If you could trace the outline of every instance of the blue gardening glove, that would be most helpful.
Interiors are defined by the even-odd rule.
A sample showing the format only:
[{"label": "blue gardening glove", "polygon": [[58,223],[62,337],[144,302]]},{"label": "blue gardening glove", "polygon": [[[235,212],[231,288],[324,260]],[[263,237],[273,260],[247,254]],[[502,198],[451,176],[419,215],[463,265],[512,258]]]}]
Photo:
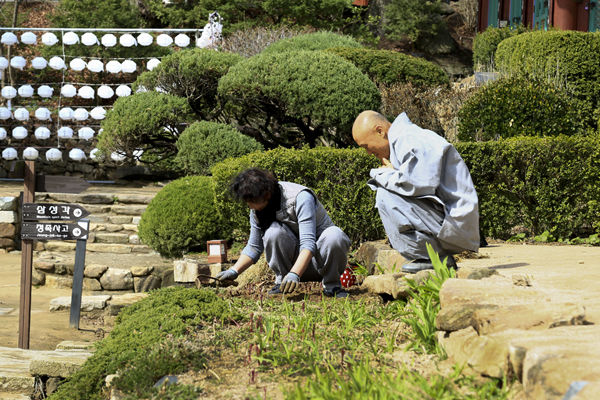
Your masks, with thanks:
[{"label": "blue gardening glove", "polygon": [[289,272],[283,279],[280,287],[280,291],[285,294],[294,292],[298,286],[300,282],[300,276],[293,272]]},{"label": "blue gardening glove", "polygon": [[239,274],[238,273],[235,269],[231,268],[230,269],[220,272],[216,275],[216,278],[221,281],[231,280],[235,280],[237,278]]}]

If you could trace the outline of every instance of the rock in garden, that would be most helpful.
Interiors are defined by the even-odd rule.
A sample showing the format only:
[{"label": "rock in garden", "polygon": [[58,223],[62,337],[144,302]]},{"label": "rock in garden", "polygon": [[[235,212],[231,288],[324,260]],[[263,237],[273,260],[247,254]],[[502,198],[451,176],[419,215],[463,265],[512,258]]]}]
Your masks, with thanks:
[{"label": "rock in garden", "polygon": [[147,292],[151,290],[156,289],[161,287],[161,280],[158,276],[154,275],[150,275],[148,276],[138,277],[136,276],[133,278],[134,282],[134,292],[137,293],[143,292]]},{"label": "rock in garden", "polygon": [[88,277],[89,278],[99,278],[108,268],[109,267],[105,265],[95,264],[90,264],[85,266],[84,272],[84,276]]},{"label": "rock in garden", "polygon": [[108,304],[108,311],[109,315],[118,315],[122,308],[123,308],[143,299],[149,295],[146,293],[128,293],[130,294],[118,295],[114,295]]},{"label": "rock in garden", "polygon": [[102,287],[100,283],[97,279],[91,278],[85,278],[85,276],[83,280],[82,289],[85,291],[101,291]]},{"label": "rock in garden", "polygon": [[35,286],[41,286],[45,284],[46,276],[46,274],[34,268],[32,271],[32,284]]},{"label": "rock in garden", "polygon": [[361,287],[367,289],[371,293],[382,295],[390,295],[395,299],[408,297],[409,293],[409,288],[404,278],[404,274],[400,273],[395,274],[371,275],[366,277],[361,286]]},{"label": "rock in garden", "polygon": [[0,223],[0,237],[5,238],[14,238],[16,231],[16,227],[14,224],[8,223]]},{"label": "rock in garden", "polygon": [[0,211],[12,211],[16,210],[17,204],[17,198],[15,197],[0,197]]},{"label": "rock in garden", "polygon": [[154,270],[154,266],[134,266],[129,269],[134,277],[137,277],[149,275]]},{"label": "rock in garden", "polygon": [[108,270],[104,273],[100,279],[100,282],[104,290],[126,290],[133,289],[133,276],[129,270],[114,268],[108,268]]},{"label": "rock in garden", "polygon": [[[81,305],[80,309],[83,311],[90,311],[98,309],[104,309],[106,306],[108,300],[112,297],[109,295],[98,295],[96,296],[82,296],[81,301]],[[63,310],[70,309],[71,305],[71,296],[64,296],[62,297],[55,298],[50,301],[50,311],[59,311]]]}]

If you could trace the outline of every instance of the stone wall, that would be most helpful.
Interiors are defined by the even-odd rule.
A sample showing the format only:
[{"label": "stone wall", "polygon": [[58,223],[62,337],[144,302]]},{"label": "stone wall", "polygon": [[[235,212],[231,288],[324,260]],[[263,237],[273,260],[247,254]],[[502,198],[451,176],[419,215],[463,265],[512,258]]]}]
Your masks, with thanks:
[{"label": "stone wall", "polygon": [[17,241],[20,230],[20,225],[18,222],[20,219],[17,212],[18,198],[16,197],[0,197],[0,249],[4,249],[6,251],[13,251],[17,246]]}]

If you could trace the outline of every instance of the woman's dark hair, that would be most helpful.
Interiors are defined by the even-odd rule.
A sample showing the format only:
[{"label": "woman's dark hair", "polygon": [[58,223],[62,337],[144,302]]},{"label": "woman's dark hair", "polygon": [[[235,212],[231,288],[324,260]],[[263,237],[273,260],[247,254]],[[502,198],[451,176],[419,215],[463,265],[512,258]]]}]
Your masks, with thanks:
[{"label": "woman's dark hair", "polygon": [[230,191],[236,199],[246,201],[258,201],[263,199],[267,193],[275,194],[278,189],[278,180],[272,172],[256,168],[250,168],[238,174],[234,179],[230,187]]}]

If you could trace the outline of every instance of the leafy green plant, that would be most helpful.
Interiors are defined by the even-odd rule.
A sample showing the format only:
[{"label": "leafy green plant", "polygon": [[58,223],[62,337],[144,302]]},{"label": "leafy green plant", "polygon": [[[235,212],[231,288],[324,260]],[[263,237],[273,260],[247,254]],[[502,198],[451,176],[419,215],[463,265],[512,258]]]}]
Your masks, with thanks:
[{"label": "leafy green plant", "polygon": [[526,233],[522,232],[515,235],[514,235],[507,239],[507,242],[523,242],[525,239],[526,241]]},{"label": "leafy green plant", "polygon": [[268,148],[276,146],[299,147],[308,144],[311,148],[323,143],[344,147],[352,143],[351,126],[356,116],[365,109],[379,109],[380,95],[375,85],[362,72],[349,62],[335,55],[318,51],[281,52],[263,53],[235,64],[219,81],[218,92],[224,102],[226,114],[230,121],[235,122],[241,132],[254,138]]},{"label": "leafy green plant", "polygon": [[141,241],[155,250],[165,257],[179,257],[190,251],[200,249],[204,250],[206,241],[220,236],[221,228],[221,215],[215,203],[214,183],[210,177],[198,176],[191,176],[178,179],[166,185],[152,200],[142,215],[139,225],[139,234]]},{"label": "leafy green plant", "polygon": [[315,32],[313,33],[302,34],[293,37],[279,40],[270,45],[263,50],[263,53],[269,53],[289,51],[309,51],[324,50],[332,48],[359,48],[363,46],[352,37],[338,34],[331,32]]},{"label": "leafy green plant", "polygon": [[223,160],[229,157],[239,157],[252,152],[263,150],[263,146],[251,138],[243,135],[233,127],[229,125],[213,122],[202,121],[194,123],[185,129],[178,139],[176,144],[178,151],[175,161],[180,164],[183,171],[189,174],[208,175],[213,164]]},{"label": "leafy green plant", "polygon": [[542,233],[542,234],[534,236],[534,238],[533,238],[535,242],[546,243],[555,241],[555,239],[553,235],[547,230]]},{"label": "leafy green plant", "polygon": [[445,85],[449,84],[449,79],[445,72],[438,66],[424,59],[415,57],[394,51],[362,48],[337,47],[328,49],[325,51],[333,53],[351,62],[376,83],[388,85],[404,82],[410,82],[416,85],[430,86]]},{"label": "leafy green plant", "polygon": [[427,41],[446,30],[446,24],[441,14],[442,8],[442,0],[436,0],[426,1],[418,0],[392,0],[385,5],[384,12],[384,27],[387,38],[394,40],[407,40],[416,43]]},{"label": "leafy green plant", "polygon": [[478,69],[484,66],[494,66],[495,53],[500,42],[507,38],[527,32],[527,28],[520,26],[516,28],[510,27],[499,28],[493,27],[489,27],[483,32],[476,34],[473,44],[473,58],[474,68]]}]

